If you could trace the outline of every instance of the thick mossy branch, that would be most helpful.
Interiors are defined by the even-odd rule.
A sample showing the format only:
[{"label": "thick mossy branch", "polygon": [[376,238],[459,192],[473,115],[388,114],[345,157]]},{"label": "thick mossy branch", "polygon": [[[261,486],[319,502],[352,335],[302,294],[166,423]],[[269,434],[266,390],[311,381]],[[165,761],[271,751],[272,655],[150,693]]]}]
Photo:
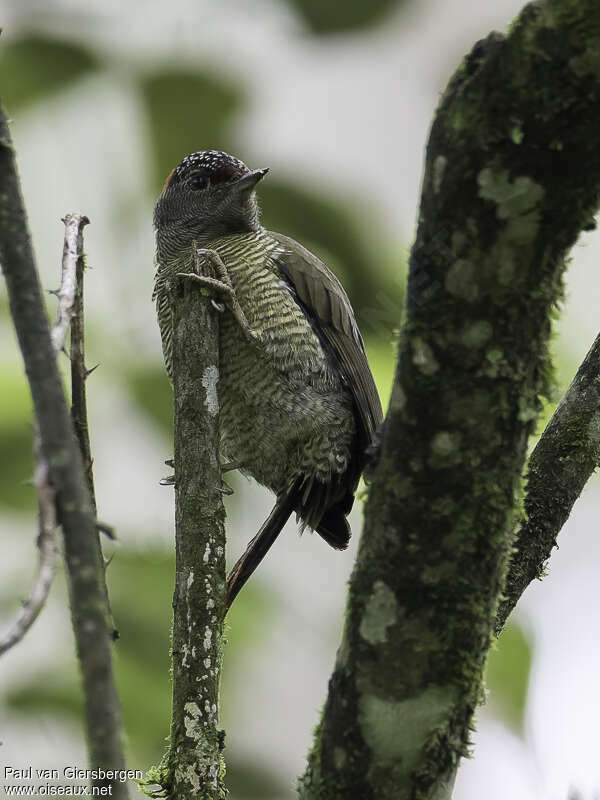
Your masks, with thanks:
[{"label": "thick mossy branch", "polygon": [[367,505],[364,530],[350,588],[345,628],[322,719],[299,791],[304,800],[450,798],[458,760],[467,752],[473,713],[481,695],[482,670],[491,639],[511,545],[513,518],[528,439],[549,383],[548,343],[552,312],[561,295],[565,256],[598,208],[600,187],[600,146],[597,117],[600,100],[600,7],[595,0],[553,0],[527,5],[506,38],[496,33],[477,44],[453,77],[438,108],[428,144],[417,237],[412,253],[405,320],[392,396]]},{"label": "thick mossy branch", "polygon": [[534,579],[542,577],[545,564],[556,544],[556,539],[589,478],[600,463],[600,336],[598,336],[565,395],[544,431],[529,460],[526,493],[524,504],[525,519],[517,531],[502,601],[497,614],[496,633],[500,633],[505,622],[523,592]]},{"label": "thick mossy branch", "polygon": [[[75,438],[62,386],[36,268],[9,130],[4,115],[0,109],[0,259],[6,280],[11,311],[31,390],[43,456],[48,466],[50,483],[55,493],[58,520],[62,527],[74,634],[83,680],[86,728],[90,767],[108,770],[124,769],[119,705],[112,673],[111,640],[107,624],[108,615],[101,551],[80,452]],[[109,786],[113,798],[127,798],[127,785],[119,781],[98,780],[93,783],[99,787]]]},{"label": "thick mossy branch", "polygon": [[176,567],[172,656],[173,662],[173,702],[170,744],[159,773],[158,781],[169,796],[184,800],[188,798],[215,800],[225,797],[223,748],[225,735],[218,728],[223,621],[226,609],[224,510],[218,448],[219,441],[218,362],[218,315],[198,286],[185,279],[172,286],[173,335],[173,373],[175,440],[176,521]]}]

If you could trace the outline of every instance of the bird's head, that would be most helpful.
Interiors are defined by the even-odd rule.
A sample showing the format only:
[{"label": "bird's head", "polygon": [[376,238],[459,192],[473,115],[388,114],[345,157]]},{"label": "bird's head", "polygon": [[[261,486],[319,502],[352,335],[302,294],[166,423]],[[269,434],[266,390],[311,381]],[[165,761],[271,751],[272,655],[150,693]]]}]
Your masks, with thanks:
[{"label": "bird's head", "polygon": [[211,150],[196,152],[186,156],[169,175],[154,209],[154,223],[158,233],[170,231],[186,238],[201,240],[236,233],[251,231],[258,228],[258,207],[254,191],[256,184],[267,174],[268,169],[251,170],[240,160],[224,152]]}]

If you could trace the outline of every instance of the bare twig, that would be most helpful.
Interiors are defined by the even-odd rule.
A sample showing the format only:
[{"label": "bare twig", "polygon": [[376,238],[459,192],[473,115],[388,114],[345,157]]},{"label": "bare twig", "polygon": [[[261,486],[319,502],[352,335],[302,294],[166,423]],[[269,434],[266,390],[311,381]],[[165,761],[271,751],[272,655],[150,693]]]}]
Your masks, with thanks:
[{"label": "bare twig", "polygon": [[48,481],[48,466],[39,453],[39,438],[36,434],[34,442],[36,453],[36,464],[34,478],[34,483],[37,493],[39,510],[38,573],[28,599],[23,602],[21,610],[0,640],[0,654],[4,653],[22,640],[37,618],[45,604],[54,578],[57,552],[56,541],[56,529],[57,525],[54,493]]},{"label": "bare twig", "polygon": [[[90,767],[121,771],[125,764],[121,736],[120,710],[112,669],[111,636],[107,623],[108,613],[100,544],[80,451],[75,437],[63,390],[41,292],[16,166],[13,147],[6,119],[0,108],[0,259],[6,280],[11,312],[24,360],[39,428],[42,454],[49,468],[49,479],[56,496],[57,518],[62,526],[73,628],[82,675],[85,700],[85,715]],[[118,780],[100,778],[92,780],[93,786],[121,800],[127,796],[126,784]]]},{"label": "bare twig", "polygon": [[52,342],[56,352],[60,352],[64,347],[68,329],[75,311],[75,299],[77,287],[77,263],[81,254],[82,232],[83,226],[89,222],[88,218],[77,215],[69,215],[62,220],[65,224],[65,232],[63,250],[61,283],[58,291],[53,293],[58,297],[57,319],[51,332]]},{"label": "bare twig", "polygon": [[71,414],[75,431],[79,444],[93,507],[97,511],[92,468],[93,466],[87,418],[86,379],[90,373],[85,366],[84,317],[83,295],[85,262],[83,252],[83,229],[89,222],[88,217],[77,215],[68,215],[64,218],[65,228],[65,256],[73,263],[76,276],[70,337],[71,383]]},{"label": "bare twig", "polygon": [[[0,641],[0,656],[22,640],[39,615],[47,600],[54,576],[57,552],[56,541],[57,524],[54,492],[48,480],[48,466],[42,455],[37,423],[34,430],[34,457],[35,465],[34,484],[37,493],[39,513],[38,558],[38,572],[28,599],[23,602],[21,610]],[[82,258],[82,229],[89,221],[86,216],[68,215],[64,221],[66,226],[62,260],[61,283],[59,290],[53,293],[58,297],[57,319],[51,331],[52,343],[57,356],[64,348],[70,321],[74,322],[77,314],[83,315],[81,292],[77,284],[79,262]],[[77,330],[82,329],[84,323],[82,318],[78,323]],[[78,352],[83,353],[82,341]]]},{"label": "bare twig", "polygon": [[[87,482],[94,513],[97,513],[90,439],[87,414],[86,380],[98,365],[89,370],[85,366],[84,301],[83,303],[85,262],[83,247],[83,229],[90,222],[86,216],[69,214],[63,219],[65,226],[65,244],[63,254],[63,276],[65,272],[65,261],[69,261],[67,270],[70,275],[74,270],[76,277],[71,316],[69,353],[71,364],[71,418],[82,456]],[[114,528],[96,520],[96,529],[111,539],[115,539]],[[110,624],[114,638],[119,638],[115,627],[105,580],[104,582],[107,606],[109,610]]]}]

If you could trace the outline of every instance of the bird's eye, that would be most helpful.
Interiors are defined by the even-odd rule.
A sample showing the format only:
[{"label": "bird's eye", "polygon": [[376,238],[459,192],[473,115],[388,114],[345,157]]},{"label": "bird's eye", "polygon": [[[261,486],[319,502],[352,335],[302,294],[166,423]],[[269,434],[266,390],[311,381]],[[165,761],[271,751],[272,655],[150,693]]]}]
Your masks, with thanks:
[{"label": "bird's eye", "polygon": [[190,181],[190,185],[191,189],[196,191],[205,189],[209,185],[209,180],[207,177],[200,174],[196,174],[191,177]]}]

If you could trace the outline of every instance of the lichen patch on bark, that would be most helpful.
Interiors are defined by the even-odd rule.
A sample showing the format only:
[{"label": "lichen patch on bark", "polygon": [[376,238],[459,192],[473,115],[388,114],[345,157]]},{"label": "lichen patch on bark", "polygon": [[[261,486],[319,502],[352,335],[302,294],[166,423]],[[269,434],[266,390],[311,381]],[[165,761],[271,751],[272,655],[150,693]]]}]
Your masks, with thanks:
[{"label": "lichen patch on bark", "polygon": [[423,743],[444,719],[452,707],[455,693],[449,687],[432,686],[414,697],[399,701],[381,698],[373,695],[363,694],[359,700],[359,722],[366,742],[372,752],[374,769],[394,763],[398,766],[397,774],[407,777],[417,764]]},{"label": "lichen patch on bark", "polygon": [[373,591],[367,602],[359,630],[363,639],[371,644],[377,644],[387,640],[387,629],[395,623],[397,618],[397,602],[393,591],[382,581],[376,581],[373,586]]},{"label": "lichen patch on bark", "polygon": [[217,391],[217,384],[219,377],[219,369],[214,365],[210,365],[205,370],[202,379],[202,384],[206,392],[205,404],[210,415],[214,417],[218,414],[219,406]]}]

